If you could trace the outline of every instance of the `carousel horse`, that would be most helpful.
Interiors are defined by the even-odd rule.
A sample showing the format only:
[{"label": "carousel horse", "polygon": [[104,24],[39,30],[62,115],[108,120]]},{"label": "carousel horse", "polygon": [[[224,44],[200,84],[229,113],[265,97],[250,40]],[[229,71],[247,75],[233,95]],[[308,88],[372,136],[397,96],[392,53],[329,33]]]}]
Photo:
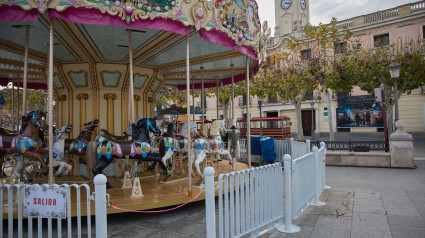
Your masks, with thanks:
[{"label": "carousel horse", "polygon": [[64,152],[68,154],[73,154],[78,156],[82,156],[86,155],[87,146],[91,140],[92,136],[94,133],[94,131],[98,125],[99,121],[100,120],[96,119],[92,121],[84,124],[84,128],[82,131],[76,139],[66,139],[64,143]]},{"label": "carousel horse", "polygon": [[[72,126],[73,125],[69,124],[56,131],[56,133],[53,139],[53,167],[58,169],[53,175],[57,177],[66,175],[72,168],[72,166],[65,161],[65,155],[64,150],[65,146],[65,142],[67,139],[72,130]],[[44,157],[47,159],[47,156]]]},{"label": "carousel horse", "polygon": [[[151,153],[151,147],[149,133],[159,134],[161,132],[156,124],[156,118],[145,118],[137,121],[132,127],[132,139],[128,141],[124,140],[117,140],[105,138],[99,142],[90,142],[87,153],[87,159],[92,160],[99,159],[99,163],[92,168],[93,175],[97,175],[111,163],[113,158],[124,159],[126,155],[129,155],[131,159],[135,159],[139,161],[152,161],[153,163],[148,168],[148,170],[152,170],[159,161],[165,175],[167,174],[167,168],[160,158],[158,154]],[[112,189],[112,187],[108,182],[107,187]]]},{"label": "carousel horse", "polygon": [[[205,126],[201,128],[201,136],[203,137],[198,137],[194,139],[192,148],[197,156],[195,162],[193,159],[192,161],[195,165],[198,175],[203,176],[200,169],[199,165],[205,158],[206,154],[221,155],[219,156],[225,155],[229,160],[231,164],[232,158],[229,151],[224,149],[224,144],[219,132],[220,130],[220,120],[216,120],[211,123],[211,127],[209,131],[209,134],[207,138],[205,138],[207,130]],[[191,166],[189,166],[189,169],[192,169]],[[205,140],[206,142],[202,141]]]},{"label": "carousel horse", "polygon": [[228,150],[233,156],[233,158],[236,158],[236,162],[240,160],[240,146],[239,142],[240,138],[240,131],[236,126],[236,119],[233,119],[232,123],[233,125],[229,128],[231,129],[227,130],[226,135],[228,146]]},{"label": "carousel horse", "polygon": [[[58,159],[58,151],[55,147],[58,143],[59,142],[66,139],[72,130],[72,126],[73,125],[69,124],[55,131],[55,134],[53,138],[53,143],[54,147],[53,152],[53,166],[54,168],[59,167],[57,171],[54,175],[54,176],[58,176],[63,174],[61,170],[66,169],[65,173],[67,173],[72,167],[65,162],[63,160],[63,155],[61,160]],[[15,156],[16,159],[17,157],[16,163],[14,167],[12,172],[15,176],[20,177],[20,171],[22,168],[24,173],[27,177],[29,182],[33,181],[32,175],[26,171],[26,169],[22,167],[25,163],[25,158],[22,158],[22,156]],[[47,159],[48,154],[45,154],[43,158]],[[24,177],[25,182],[27,182],[25,179]],[[45,148],[48,149],[48,147]]]},{"label": "carousel horse", "polygon": [[176,138],[175,137],[175,128],[174,123],[168,123],[167,130],[167,131],[163,133],[162,137],[159,142],[159,156],[163,159],[161,159],[164,164],[167,165],[167,160],[171,158],[174,154],[175,152],[180,151],[180,144]]},{"label": "carousel horse", "polygon": [[47,149],[42,147],[43,142],[40,135],[44,130],[47,127],[46,122],[46,114],[40,110],[38,111],[32,111],[27,114],[23,119],[20,131],[18,135],[14,134],[10,134],[4,131],[0,131],[0,158],[7,154],[12,154],[19,153],[20,155],[34,159],[40,163],[43,169],[46,174],[48,173],[48,167],[43,155],[48,153]]}]

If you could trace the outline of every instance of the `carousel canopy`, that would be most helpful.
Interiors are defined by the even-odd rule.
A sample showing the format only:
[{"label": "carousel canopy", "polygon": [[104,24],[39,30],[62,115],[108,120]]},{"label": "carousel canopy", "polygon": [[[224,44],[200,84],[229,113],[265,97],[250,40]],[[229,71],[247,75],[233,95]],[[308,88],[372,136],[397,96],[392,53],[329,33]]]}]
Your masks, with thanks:
[{"label": "carousel canopy", "polygon": [[151,91],[156,91],[161,85],[176,86],[182,89],[186,89],[186,36],[189,36],[190,54],[190,72],[191,82],[199,89],[202,75],[206,87],[215,87],[217,79],[225,84],[231,83],[232,64],[235,82],[246,79],[246,56],[249,56],[250,73],[254,73],[258,67],[262,48],[266,39],[265,34],[261,29],[257,5],[254,0],[187,0],[183,1],[169,0],[139,0],[135,1],[119,0],[115,1],[101,0],[50,0],[45,1],[27,0],[16,1],[0,0],[0,80],[4,82],[23,78],[23,67],[26,32],[25,25],[30,26],[29,43],[28,80],[32,83],[46,83],[47,52],[49,40],[49,21],[54,18],[54,87],[56,91],[61,89],[76,90],[83,88],[94,90],[104,87],[124,88],[129,75],[129,30],[132,30],[132,40],[134,72],[134,88],[143,88],[150,77],[155,79],[149,85]]}]

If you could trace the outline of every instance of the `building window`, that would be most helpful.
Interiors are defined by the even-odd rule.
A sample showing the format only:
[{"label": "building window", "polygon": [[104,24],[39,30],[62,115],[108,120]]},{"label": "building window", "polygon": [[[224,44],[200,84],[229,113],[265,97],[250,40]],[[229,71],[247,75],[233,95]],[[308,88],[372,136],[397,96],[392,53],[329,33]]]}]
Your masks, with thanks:
[{"label": "building window", "polygon": [[302,59],[308,59],[312,58],[312,50],[310,49],[305,49],[307,50],[303,50],[302,49],[301,54]]},{"label": "building window", "polygon": [[278,100],[277,95],[273,95],[275,96],[273,97],[270,95],[268,95],[267,98],[267,102],[270,103],[278,103]]},{"label": "building window", "polygon": [[342,54],[347,52],[347,43],[345,42],[337,42],[339,43],[335,43],[335,54]]},{"label": "building window", "polygon": [[423,25],[422,28],[422,40],[425,40],[425,25]]},{"label": "building window", "polygon": [[374,36],[374,45],[375,47],[388,46],[390,44],[389,37],[389,33],[385,33],[387,34],[383,34]]}]

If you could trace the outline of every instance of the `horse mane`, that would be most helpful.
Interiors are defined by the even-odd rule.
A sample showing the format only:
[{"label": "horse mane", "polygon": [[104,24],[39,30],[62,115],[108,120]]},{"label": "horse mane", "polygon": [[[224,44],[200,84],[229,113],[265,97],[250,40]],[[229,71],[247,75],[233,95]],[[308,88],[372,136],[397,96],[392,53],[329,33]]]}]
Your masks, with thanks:
[{"label": "horse mane", "polygon": [[29,112],[26,116],[22,118],[22,124],[20,130],[20,134],[22,135],[28,125],[29,122],[32,118],[32,116],[35,111],[30,111],[32,112]]}]

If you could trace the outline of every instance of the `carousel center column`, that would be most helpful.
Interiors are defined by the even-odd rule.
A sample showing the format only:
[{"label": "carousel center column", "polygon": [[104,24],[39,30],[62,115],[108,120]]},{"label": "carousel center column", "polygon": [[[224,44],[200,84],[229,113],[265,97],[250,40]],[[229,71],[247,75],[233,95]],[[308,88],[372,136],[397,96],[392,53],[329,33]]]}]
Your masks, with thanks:
[{"label": "carousel center column", "polygon": [[77,95],[77,99],[80,100],[80,129],[81,131],[84,127],[85,122],[86,124],[86,101],[88,100],[89,96],[87,93],[82,93]]},{"label": "carousel center column", "polygon": [[107,128],[108,132],[113,134],[114,132],[114,102],[113,102],[117,97],[117,95],[112,93],[108,93],[104,94],[105,101],[106,99],[107,101]]}]

